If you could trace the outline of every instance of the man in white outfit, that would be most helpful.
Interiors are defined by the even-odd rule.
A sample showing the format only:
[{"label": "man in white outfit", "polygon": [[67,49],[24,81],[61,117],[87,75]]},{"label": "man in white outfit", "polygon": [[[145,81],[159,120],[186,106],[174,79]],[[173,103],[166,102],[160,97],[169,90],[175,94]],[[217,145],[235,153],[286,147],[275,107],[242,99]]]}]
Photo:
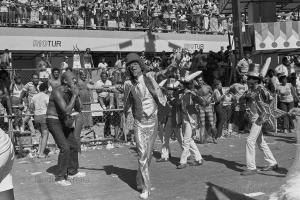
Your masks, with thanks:
[{"label": "man in white outfit", "polygon": [[269,171],[278,169],[278,164],[266,142],[264,139],[262,132],[262,125],[264,122],[262,118],[263,112],[258,108],[260,101],[267,103],[271,103],[272,97],[268,90],[261,85],[259,85],[261,79],[259,71],[260,66],[257,64],[251,64],[247,73],[248,77],[248,84],[249,90],[241,97],[245,99],[246,105],[246,109],[249,115],[252,124],[249,135],[247,139],[246,150],[246,155],[247,169],[240,174],[244,176],[253,175],[257,173],[256,163],[255,158],[256,153],[255,150],[255,144],[257,144],[260,150],[262,150],[264,154],[264,159],[268,162],[268,166],[261,171]]}]

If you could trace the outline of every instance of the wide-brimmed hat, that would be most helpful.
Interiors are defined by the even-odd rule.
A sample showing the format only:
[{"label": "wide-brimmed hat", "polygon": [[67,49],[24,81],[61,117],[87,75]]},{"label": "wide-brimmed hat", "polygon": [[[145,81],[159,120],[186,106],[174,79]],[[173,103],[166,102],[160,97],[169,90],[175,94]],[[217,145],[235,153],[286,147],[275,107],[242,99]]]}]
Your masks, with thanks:
[{"label": "wide-brimmed hat", "polygon": [[258,78],[261,77],[265,77],[269,68],[271,62],[271,58],[270,57],[266,59],[262,67],[260,64],[253,63],[249,64],[249,67],[247,75],[249,77],[254,77]]}]

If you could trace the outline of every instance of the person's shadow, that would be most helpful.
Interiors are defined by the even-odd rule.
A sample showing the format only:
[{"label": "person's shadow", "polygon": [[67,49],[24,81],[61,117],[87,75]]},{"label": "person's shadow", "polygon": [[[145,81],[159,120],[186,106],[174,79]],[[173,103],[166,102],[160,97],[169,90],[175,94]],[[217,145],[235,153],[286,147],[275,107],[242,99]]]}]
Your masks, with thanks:
[{"label": "person's shadow", "polygon": [[242,169],[238,167],[243,167],[247,166],[245,164],[241,164],[234,161],[227,160],[220,158],[215,157],[211,155],[203,155],[203,158],[205,161],[209,161],[221,163],[223,164],[228,168],[235,171],[240,172],[245,171]]},{"label": "person's shadow", "polygon": [[55,165],[50,167],[45,171],[56,176],[58,173],[58,169],[59,169],[58,165]]},{"label": "person's shadow", "polygon": [[137,191],[138,191],[137,188],[136,180],[137,170],[133,170],[129,169],[121,168],[111,165],[106,165],[108,166],[103,166],[104,170],[108,176],[113,174],[117,175],[119,179],[120,179],[127,184],[133,189]]}]

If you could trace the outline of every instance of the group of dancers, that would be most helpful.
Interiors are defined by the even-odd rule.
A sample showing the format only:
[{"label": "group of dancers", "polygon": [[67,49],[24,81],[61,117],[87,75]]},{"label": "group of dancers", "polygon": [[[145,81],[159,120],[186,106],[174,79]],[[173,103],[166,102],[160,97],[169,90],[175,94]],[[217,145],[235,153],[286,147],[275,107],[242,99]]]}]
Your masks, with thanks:
[{"label": "group of dancers", "polygon": [[[218,132],[214,124],[213,108],[211,102],[211,88],[204,83],[201,71],[194,72],[182,79],[174,80],[180,56],[175,56],[169,67],[158,72],[147,71],[144,61],[135,53],[129,53],[126,58],[126,65],[129,78],[124,84],[98,89],[107,92],[124,93],[124,113],[126,117],[131,111],[134,119],[134,129],[135,139],[138,155],[137,189],[141,191],[140,198],[147,199],[151,191],[151,184],[149,172],[149,167],[152,155],[154,143],[158,134],[162,140],[162,148],[161,157],[157,162],[166,162],[170,159],[169,140],[173,131],[182,149],[178,169],[186,168],[188,157],[194,158],[190,165],[199,166],[203,164],[203,159],[199,150],[192,137],[193,130],[198,129],[200,123],[200,135],[205,135],[205,116],[208,116],[211,132],[214,139],[218,137]],[[47,110],[46,121],[48,128],[60,150],[58,157],[58,170],[56,174],[56,183],[62,186],[71,185],[70,179],[78,177],[85,177],[85,173],[79,171],[78,153],[80,149],[78,138],[82,127],[78,123],[82,105],[80,101],[76,77],[72,72],[68,71],[61,76],[61,85],[52,90]],[[262,170],[266,171],[278,169],[278,164],[264,139],[261,129],[265,121],[263,109],[259,109],[260,102],[270,103],[272,96],[261,84],[260,65],[250,65],[247,75],[248,90],[243,95],[246,101],[246,105],[250,113],[251,127],[246,146],[246,157],[247,169],[240,175],[252,175],[257,173],[255,158],[255,143],[264,153],[268,166]],[[10,165],[0,165],[1,172],[3,167],[12,169]],[[164,78],[163,82],[157,83],[158,78]],[[6,160],[13,160],[7,155]]]}]

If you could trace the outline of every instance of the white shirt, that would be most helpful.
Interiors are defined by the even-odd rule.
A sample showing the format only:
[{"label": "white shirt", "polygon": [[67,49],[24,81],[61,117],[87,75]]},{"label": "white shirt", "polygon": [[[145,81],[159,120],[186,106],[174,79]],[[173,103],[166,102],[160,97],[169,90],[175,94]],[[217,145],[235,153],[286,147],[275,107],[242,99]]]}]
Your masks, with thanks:
[{"label": "white shirt", "polygon": [[281,85],[278,86],[277,89],[279,93],[279,98],[281,102],[292,102],[294,101],[291,90],[292,85],[289,83],[288,82],[285,86]]},{"label": "white shirt", "polygon": [[37,94],[32,97],[31,102],[32,105],[34,109],[34,115],[46,115],[47,108],[49,101],[49,95],[48,95],[43,92],[41,92]]},{"label": "white shirt", "polygon": [[[112,86],[112,82],[110,80],[106,80],[104,84],[102,80],[100,80],[95,83],[95,87],[96,89],[100,88],[104,86]],[[97,95],[100,97],[104,97],[104,98],[108,96],[110,94],[107,92],[102,92]]]},{"label": "white shirt", "polygon": [[100,62],[98,65],[98,68],[106,70],[108,66],[108,65],[109,64]]}]

